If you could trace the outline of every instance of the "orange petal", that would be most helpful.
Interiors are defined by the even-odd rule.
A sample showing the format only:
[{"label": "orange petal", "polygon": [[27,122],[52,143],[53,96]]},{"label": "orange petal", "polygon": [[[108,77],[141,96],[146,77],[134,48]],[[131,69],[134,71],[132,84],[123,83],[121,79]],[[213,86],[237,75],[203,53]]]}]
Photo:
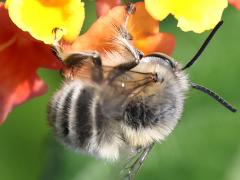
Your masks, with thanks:
[{"label": "orange petal", "polygon": [[175,38],[172,34],[166,33],[157,33],[159,34],[151,35],[147,36],[140,39],[137,39],[134,43],[137,48],[144,52],[144,54],[149,54],[153,52],[159,52],[170,55],[173,51],[175,46]]},{"label": "orange petal", "polygon": [[39,67],[42,67],[54,69],[59,69],[61,66],[52,53],[50,47],[41,42],[34,39],[27,33],[22,31],[15,26],[9,18],[7,10],[4,8],[4,4],[0,2],[0,69],[0,108],[0,124],[4,121],[7,116],[7,114],[11,111],[13,107],[22,103],[33,97],[41,95],[47,90],[47,87],[42,80],[39,79],[36,72]]},{"label": "orange petal", "polygon": [[128,29],[131,34],[136,38],[140,38],[143,36],[145,36],[159,33],[159,22],[152,18],[152,16],[146,11],[145,6],[143,2],[140,2],[135,4],[136,8],[136,12],[129,18]]},{"label": "orange petal", "polygon": [[[73,43],[70,48],[70,51],[95,51],[104,52],[102,51],[107,50],[111,49],[111,47],[108,42],[114,35],[116,33],[113,28],[113,25],[120,25],[124,23],[126,15],[125,8],[122,6],[117,6],[109,11],[107,15],[99,17],[92,25],[87,32],[77,38]],[[69,52],[67,51],[69,50],[65,49],[65,53]]]},{"label": "orange petal", "polygon": [[145,6],[143,2],[140,2],[135,4],[136,8],[136,13],[131,16],[129,22],[128,28],[131,34],[133,35],[134,39],[134,45],[139,49],[146,54],[149,54],[153,52],[161,52],[169,55],[173,52],[175,45],[175,37],[172,35],[168,33],[160,33],[159,30],[159,22],[152,18],[152,16],[146,11]]},{"label": "orange petal", "polygon": [[[159,23],[150,16],[145,9],[144,3],[140,2],[135,4],[136,6],[136,11],[129,20],[128,30],[133,36],[133,43],[142,51],[147,54],[153,52],[158,51],[166,53],[169,55],[171,54],[174,48],[175,44],[175,39],[172,35],[159,32]],[[101,16],[90,28],[86,33],[78,37],[76,41],[72,45],[70,48],[64,50],[66,54],[72,51],[94,51],[104,52],[104,50],[111,50],[111,46],[108,41],[113,37],[115,32],[112,26],[115,25],[121,25],[125,22],[126,16],[126,11],[124,6],[116,6],[108,12],[107,16]]]},{"label": "orange petal", "polygon": [[113,8],[113,7],[121,4],[121,0],[96,0],[96,9],[97,15],[98,17],[107,15],[108,11]]},{"label": "orange petal", "polygon": [[236,8],[236,9],[240,10],[240,0],[228,0],[229,4],[230,4]]}]

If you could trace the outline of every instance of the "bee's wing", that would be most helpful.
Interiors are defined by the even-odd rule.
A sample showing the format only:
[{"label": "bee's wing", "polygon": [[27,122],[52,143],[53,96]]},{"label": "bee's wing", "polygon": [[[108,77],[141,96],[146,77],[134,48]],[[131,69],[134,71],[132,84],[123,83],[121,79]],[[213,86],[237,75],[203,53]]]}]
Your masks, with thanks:
[{"label": "bee's wing", "polygon": [[[139,61],[143,55],[143,53],[136,49],[132,44],[129,36],[131,36],[123,26],[113,26],[109,27],[115,32],[113,36],[105,41],[109,44],[110,49],[107,49],[102,52],[98,56],[100,63],[105,65],[109,65],[109,67],[104,67],[102,71],[106,74],[111,67],[115,67],[120,64],[127,64],[133,62],[133,63]],[[67,57],[63,62],[65,64],[65,68],[63,68],[63,77],[66,79],[82,78],[91,79],[92,77],[92,72],[99,70],[94,63],[96,59],[96,52],[75,52]]]},{"label": "bee's wing", "polygon": [[130,157],[128,161],[123,167],[121,174],[125,180],[132,180],[136,176],[140,169],[143,165],[143,164],[152,148],[153,148],[154,144],[154,143],[145,148],[140,149],[134,156]]},{"label": "bee's wing", "polygon": [[[133,71],[130,70],[125,72],[119,76],[112,82],[112,86],[115,87],[120,94],[124,94],[129,96],[131,97],[136,95],[142,92],[146,87],[152,85],[150,84],[155,83],[155,81],[156,75],[153,73],[144,73]],[[109,72],[109,68],[107,71],[105,69],[104,72]],[[107,78],[107,73],[106,75],[106,80]]]},{"label": "bee's wing", "polygon": [[[81,54],[74,54],[66,60],[66,62],[65,66],[62,70],[63,74],[62,72],[63,77],[67,80],[78,79],[84,79],[92,81],[95,81],[96,75],[96,71],[98,75],[100,70],[101,71],[102,75],[101,75],[103,80],[101,81],[107,81],[109,77],[110,73],[112,76],[116,67],[108,66],[99,66],[98,68],[94,62],[93,58],[89,57],[82,58]],[[128,70],[130,71],[125,71],[119,75],[115,78],[111,85],[116,88],[122,93],[128,94],[131,93],[135,93],[139,91],[154,80],[155,75],[152,73],[144,73]]]}]

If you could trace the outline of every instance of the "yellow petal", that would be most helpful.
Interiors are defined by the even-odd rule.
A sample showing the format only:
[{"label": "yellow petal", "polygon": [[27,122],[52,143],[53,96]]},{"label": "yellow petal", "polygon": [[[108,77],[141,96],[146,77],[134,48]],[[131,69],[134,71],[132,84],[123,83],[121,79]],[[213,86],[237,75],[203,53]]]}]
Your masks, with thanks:
[{"label": "yellow petal", "polygon": [[152,16],[154,18],[158,20],[162,20],[168,16],[171,10],[171,5],[170,7],[171,3],[170,4],[168,0],[167,0],[145,0],[145,7],[147,10]]},{"label": "yellow petal", "polygon": [[57,28],[61,29],[63,35],[63,39],[67,41],[73,41],[78,35],[81,29],[84,19],[84,4],[79,0],[6,0],[6,7],[8,8],[10,17],[15,24],[21,29],[28,32],[35,38],[39,40],[43,41],[48,44],[52,44],[54,41],[54,36],[53,29]]},{"label": "yellow petal", "polygon": [[178,21],[178,26],[184,31],[193,31],[197,33],[200,33],[206,30],[212,29],[221,19],[222,14],[224,9],[228,6],[228,0],[145,0],[146,7],[150,14],[155,18],[159,20],[163,20],[167,15],[171,13]]}]

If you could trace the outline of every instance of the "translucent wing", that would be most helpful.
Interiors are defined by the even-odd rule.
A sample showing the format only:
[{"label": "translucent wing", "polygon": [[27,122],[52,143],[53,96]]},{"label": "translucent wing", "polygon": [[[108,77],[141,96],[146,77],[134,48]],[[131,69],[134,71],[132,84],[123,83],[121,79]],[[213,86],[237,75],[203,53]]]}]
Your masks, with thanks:
[{"label": "translucent wing", "polygon": [[134,156],[130,157],[128,161],[124,166],[121,172],[122,177],[123,175],[124,180],[130,180],[134,179],[134,178],[137,174],[143,165],[149,153],[153,147],[154,145],[154,143],[149,146],[145,148],[139,150]]},{"label": "translucent wing", "polygon": [[116,88],[118,93],[128,95],[131,97],[138,95],[143,92],[146,87],[150,86],[156,82],[155,80],[156,76],[155,74],[151,73],[143,73],[131,71],[126,71],[125,73],[119,76],[113,81],[112,86]]},{"label": "translucent wing", "polygon": [[116,78],[111,82],[111,86],[117,90],[115,91],[121,94],[129,94],[134,95],[139,93],[147,86],[151,85],[151,83],[154,83],[156,79],[156,75],[153,73],[144,73],[128,70],[130,71],[124,71],[122,74],[121,72],[118,76],[119,71],[116,71],[116,67],[106,66],[96,66],[96,62],[94,62],[94,59],[90,57],[84,57],[80,54],[74,54],[69,57],[69,58],[65,60],[65,66],[62,71],[62,74],[65,79],[68,80],[78,79],[85,80],[93,82],[102,75],[102,82],[99,83],[102,84],[106,84],[109,78],[110,78],[110,73],[113,77],[115,72],[116,74]]}]

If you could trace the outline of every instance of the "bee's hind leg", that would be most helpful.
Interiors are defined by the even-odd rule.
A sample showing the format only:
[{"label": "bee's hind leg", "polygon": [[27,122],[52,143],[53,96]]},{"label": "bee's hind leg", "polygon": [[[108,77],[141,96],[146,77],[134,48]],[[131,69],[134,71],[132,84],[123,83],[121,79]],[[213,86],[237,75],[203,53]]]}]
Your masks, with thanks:
[{"label": "bee's hind leg", "polygon": [[102,61],[100,55],[96,52],[77,52],[68,57],[65,61],[67,66],[69,67],[79,65],[86,63],[89,63],[89,60],[92,64],[91,77],[93,81],[97,83],[101,83],[103,80],[103,74]]},{"label": "bee's hind leg", "polygon": [[101,83],[103,80],[103,73],[102,62],[101,58],[99,54],[94,52],[93,54],[92,52],[92,57],[91,55],[93,61],[94,67],[93,66],[92,77],[93,81],[98,82],[96,83]]},{"label": "bee's hind leg", "polygon": [[131,70],[133,68],[138,65],[139,62],[143,56],[143,53],[141,52],[132,45],[129,41],[133,38],[131,34],[127,31],[127,28],[130,16],[135,13],[136,9],[135,5],[132,3],[126,0],[125,2],[126,6],[126,13],[127,11],[126,19],[124,25],[119,27],[118,30],[120,38],[119,42],[121,46],[123,46],[126,51],[130,54],[130,61],[126,63],[121,64],[115,67],[114,68],[109,74],[107,78],[107,84],[111,84],[116,78],[122,75],[127,71]]},{"label": "bee's hind leg", "polygon": [[92,75],[92,80],[97,83],[101,83],[103,80],[103,74],[102,61],[100,55],[96,52],[82,52],[81,54],[87,57],[91,58],[94,65],[94,68],[93,66],[91,77]]}]

